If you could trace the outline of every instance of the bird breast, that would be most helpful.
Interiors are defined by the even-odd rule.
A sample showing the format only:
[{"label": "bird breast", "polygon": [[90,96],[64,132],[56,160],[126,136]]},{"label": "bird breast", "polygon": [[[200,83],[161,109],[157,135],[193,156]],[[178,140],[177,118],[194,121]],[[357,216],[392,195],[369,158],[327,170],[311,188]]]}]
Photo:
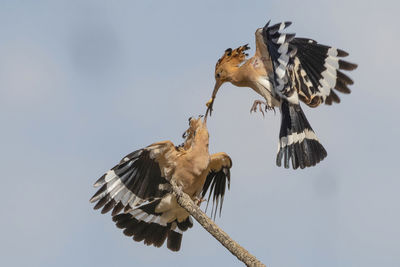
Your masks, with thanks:
[{"label": "bird breast", "polygon": [[190,196],[194,197],[196,193],[202,188],[207,174],[209,169],[210,157],[208,153],[198,153],[194,154],[188,153],[190,154],[185,155],[186,157],[180,159],[175,169],[174,178],[182,187],[183,191]]}]

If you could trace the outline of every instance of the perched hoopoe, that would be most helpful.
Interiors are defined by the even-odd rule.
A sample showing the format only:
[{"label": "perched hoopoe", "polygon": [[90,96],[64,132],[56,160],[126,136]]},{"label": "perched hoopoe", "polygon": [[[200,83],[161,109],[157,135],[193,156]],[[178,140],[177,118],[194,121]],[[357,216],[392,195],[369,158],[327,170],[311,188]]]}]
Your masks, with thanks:
[{"label": "perched hoopoe", "polygon": [[228,82],[240,87],[249,87],[264,97],[265,101],[255,101],[250,111],[257,111],[257,106],[262,113],[261,107],[264,103],[266,110],[279,107],[281,112],[281,127],[279,137],[279,143],[276,163],[279,167],[283,158],[285,168],[289,168],[290,159],[294,169],[314,166],[326,157],[327,153],[317,138],[300,106],[299,100],[311,107],[316,107],[323,103],[330,105],[334,102],[341,102],[335,91],[347,94],[351,93],[348,86],[354,82],[340,70],[353,70],[358,66],[340,59],[348,55],[345,51],[328,46],[319,44],[314,40],[303,38],[295,38],[295,34],[287,34],[280,32],[291,24],[291,22],[283,22],[270,27],[268,22],[264,28],[257,29],[255,33],[256,45],[256,51],[254,56],[246,60],[248,45],[241,46],[233,50],[229,48],[217,62],[215,70],[216,83],[211,98],[207,103],[208,108],[206,114],[211,113],[213,104],[218,90],[223,83]]},{"label": "perched hoopoe", "polygon": [[232,162],[229,156],[222,152],[210,155],[208,150],[209,142],[209,134],[205,123],[200,117],[196,119],[189,118],[189,128],[184,134],[185,142],[180,146],[176,146],[170,141],[162,141],[136,151],[123,158],[120,163],[103,175],[93,186],[101,187],[89,202],[97,202],[93,209],[102,209],[102,214],[112,210],[113,219],[118,227],[124,229],[124,235],[133,236],[134,241],[143,241],[147,245],[153,245],[159,248],[167,238],[167,247],[173,251],[178,251],[181,245],[182,233],[194,225],[188,212],[179,205],[171,190],[170,182],[172,178],[181,189],[200,205],[201,201],[210,188],[209,198],[213,193],[213,210],[216,202],[214,218],[218,207],[221,213],[226,184],[230,186],[230,170]]}]

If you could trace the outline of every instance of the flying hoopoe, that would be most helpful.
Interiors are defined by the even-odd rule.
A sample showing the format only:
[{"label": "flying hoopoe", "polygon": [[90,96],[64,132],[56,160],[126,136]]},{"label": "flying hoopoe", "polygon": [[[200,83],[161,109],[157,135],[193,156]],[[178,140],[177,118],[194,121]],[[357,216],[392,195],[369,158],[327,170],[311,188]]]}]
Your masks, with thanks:
[{"label": "flying hoopoe", "polygon": [[214,101],[218,90],[224,82],[229,82],[238,87],[249,87],[265,98],[265,102],[256,100],[251,108],[250,112],[259,110],[264,114],[260,106],[265,105],[265,111],[279,107],[281,114],[281,123],[276,164],[280,167],[283,158],[285,168],[289,168],[289,164],[291,160],[293,169],[309,167],[317,164],[327,156],[327,152],[320,143],[301,108],[299,100],[311,107],[316,107],[323,103],[330,105],[334,102],[339,104],[340,100],[335,90],[345,94],[351,93],[348,86],[353,84],[352,80],[340,70],[352,71],[358,66],[341,59],[349,54],[345,51],[328,46],[320,44],[313,40],[305,38],[295,38],[295,34],[289,34],[280,32],[291,24],[291,22],[282,22],[269,27],[269,21],[264,27],[257,29],[255,33],[256,45],[256,51],[253,57],[246,60],[248,45],[241,46],[233,50],[229,48],[217,62],[215,70],[216,83],[211,98],[207,103],[207,110],[206,115],[211,114]]},{"label": "flying hoopoe", "polygon": [[199,205],[209,188],[209,194],[208,201],[213,194],[213,206],[214,218],[218,208],[221,213],[226,184],[230,187],[230,170],[232,162],[229,156],[222,152],[210,155],[208,150],[209,142],[209,134],[205,123],[200,117],[196,119],[189,118],[189,128],[184,134],[185,141],[181,146],[176,146],[170,141],[158,142],[133,152],[125,157],[113,168],[95,182],[94,187],[101,187],[90,200],[90,202],[97,202],[93,209],[102,209],[102,214],[112,210],[112,215],[117,227],[122,228],[125,235],[132,236],[135,241],[144,241],[144,244],[159,247],[167,240],[167,247],[173,251],[177,251],[181,248],[182,233],[193,226],[192,218],[187,211],[180,206],[172,192],[170,182],[172,180]]}]

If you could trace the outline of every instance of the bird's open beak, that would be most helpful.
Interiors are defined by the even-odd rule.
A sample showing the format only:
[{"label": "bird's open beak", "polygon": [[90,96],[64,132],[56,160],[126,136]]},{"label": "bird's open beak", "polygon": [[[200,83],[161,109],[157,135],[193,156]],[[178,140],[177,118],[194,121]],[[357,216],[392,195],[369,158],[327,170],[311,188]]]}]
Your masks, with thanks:
[{"label": "bird's open beak", "polygon": [[222,82],[220,81],[216,81],[212,95],[212,96],[208,102],[206,104],[207,108],[205,116],[205,122],[209,113],[211,117],[213,104],[216,97],[216,95],[218,91],[222,84]]}]

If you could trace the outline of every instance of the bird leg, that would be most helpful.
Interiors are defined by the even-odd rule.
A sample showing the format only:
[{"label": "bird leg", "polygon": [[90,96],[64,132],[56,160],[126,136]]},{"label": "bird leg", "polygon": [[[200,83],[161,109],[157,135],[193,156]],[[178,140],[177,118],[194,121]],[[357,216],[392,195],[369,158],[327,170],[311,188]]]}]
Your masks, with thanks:
[{"label": "bird leg", "polygon": [[[265,114],[264,111],[265,110],[266,113],[269,110],[274,110],[275,113],[275,111],[274,107],[270,106],[267,102],[260,100],[255,100],[250,110],[250,113],[255,112],[257,112],[257,107],[262,114],[264,118]],[[263,111],[262,107],[262,105],[265,105],[265,108]]]},{"label": "bird leg", "polygon": [[265,114],[262,108],[262,105],[265,105],[267,108],[267,103],[264,101],[259,100],[255,100],[250,110],[250,113],[255,112],[257,112],[257,107],[262,114],[264,118],[265,116]]}]

